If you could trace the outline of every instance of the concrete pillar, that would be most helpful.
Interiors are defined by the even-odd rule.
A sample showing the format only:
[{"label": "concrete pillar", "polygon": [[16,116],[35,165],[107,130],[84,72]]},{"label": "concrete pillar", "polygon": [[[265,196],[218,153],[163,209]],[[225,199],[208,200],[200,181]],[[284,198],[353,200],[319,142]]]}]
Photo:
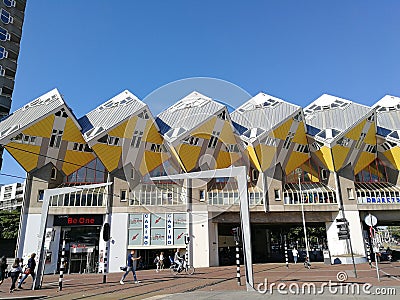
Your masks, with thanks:
[{"label": "concrete pillar", "polygon": [[[334,263],[335,259],[338,258],[340,259],[341,263],[351,263],[351,257],[348,256],[351,254],[347,240],[338,240],[338,232],[337,223],[334,221],[332,222],[326,222],[326,228],[328,244],[329,249],[331,257],[331,262]],[[364,242],[362,232],[362,228],[358,211],[345,211],[347,221],[349,222],[350,236],[351,240],[356,263],[358,263],[366,261],[366,256]],[[334,216],[333,220],[337,218],[341,218],[341,214],[337,212]],[[342,257],[348,257],[350,258],[343,258]]]}]

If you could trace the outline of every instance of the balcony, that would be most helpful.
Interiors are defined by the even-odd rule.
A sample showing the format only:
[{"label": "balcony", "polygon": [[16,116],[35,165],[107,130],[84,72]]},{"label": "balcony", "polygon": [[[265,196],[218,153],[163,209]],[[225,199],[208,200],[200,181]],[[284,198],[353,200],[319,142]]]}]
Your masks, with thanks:
[{"label": "balcony", "polygon": [[142,184],[137,189],[133,190],[129,200],[129,205],[132,206],[142,205],[159,206],[184,205],[186,202],[186,194],[182,190],[180,186],[173,184],[159,184],[155,185],[149,184]]},{"label": "balcony", "polygon": [[50,206],[53,207],[105,207],[106,203],[106,195],[107,189],[103,186],[99,187],[87,188],[84,189],[80,188],[76,188],[76,191],[71,191],[71,188],[66,188],[68,192],[50,196]]},{"label": "balcony", "polygon": [[357,204],[370,204],[375,205],[400,204],[400,187],[391,184],[389,183],[377,182],[375,183],[355,183],[355,187],[357,199]]},{"label": "balcony", "polygon": [[284,205],[296,205],[301,204],[300,199],[303,199],[303,205],[315,205],[332,204],[336,204],[337,202],[335,191],[329,187],[321,183],[301,183],[301,195],[299,184],[289,183],[285,184],[283,193],[284,197]]}]

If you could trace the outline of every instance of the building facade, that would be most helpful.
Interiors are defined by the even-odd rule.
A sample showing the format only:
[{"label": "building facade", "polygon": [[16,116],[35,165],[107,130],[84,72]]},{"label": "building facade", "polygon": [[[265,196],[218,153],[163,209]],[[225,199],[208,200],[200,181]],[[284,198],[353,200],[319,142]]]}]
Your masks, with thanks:
[{"label": "building facade", "polygon": [[[26,2],[26,0],[1,0],[0,3],[0,119],[8,115],[10,111],[15,78],[20,47]],[[0,168],[1,168],[3,148],[0,148]]]},{"label": "building facade", "polygon": [[[278,98],[262,93],[258,94],[230,113],[225,105],[197,92],[191,93],[155,117],[151,113],[149,107],[129,91],[124,91],[77,119],[56,89],[28,103],[0,122],[0,142],[27,172],[27,181],[17,249],[18,257],[33,252],[45,252],[46,272],[54,272],[58,267],[62,242],[65,238],[69,272],[119,271],[130,249],[137,249],[142,258],[139,267],[150,267],[156,253],[163,251],[167,257],[177,248],[186,248],[185,236],[190,238],[194,267],[203,267],[230,264],[234,259],[234,241],[231,229],[240,225],[239,190],[235,178],[192,179],[190,186],[186,180],[160,180],[161,176],[228,168],[234,166],[246,166],[248,178],[247,184],[250,213],[253,262],[284,261],[284,244],[305,252],[305,240],[301,232],[303,208],[307,226],[311,261],[323,261],[323,249],[333,263],[337,259],[346,264],[350,250],[348,240],[339,239],[336,219],[345,218],[349,221],[351,245],[357,261],[365,261],[366,250],[369,246],[368,229],[363,220],[369,212],[377,216],[379,225],[397,224],[399,218],[400,200],[398,151],[399,147],[400,97],[386,96],[372,108],[330,95],[323,95],[304,109]],[[109,242],[103,240],[103,226],[109,222],[111,229]]]},{"label": "building facade", "polygon": [[19,209],[21,208],[23,202],[24,192],[24,183],[14,183],[12,184],[2,185],[0,188],[0,210],[7,210],[9,211]]}]

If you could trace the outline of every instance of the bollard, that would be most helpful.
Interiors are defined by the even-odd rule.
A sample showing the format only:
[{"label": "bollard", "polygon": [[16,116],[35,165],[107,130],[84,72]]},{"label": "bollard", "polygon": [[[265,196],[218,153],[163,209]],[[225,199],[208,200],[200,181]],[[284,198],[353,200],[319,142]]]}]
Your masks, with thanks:
[{"label": "bollard", "polygon": [[237,278],[237,282],[239,286],[241,285],[240,276],[240,260],[239,243],[240,242],[236,241],[236,260],[237,272],[236,276]]},{"label": "bollard", "polygon": [[289,268],[288,253],[287,245],[286,234],[284,237],[284,245],[285,255],[286,267]]},{"label": "bollard", "polygon": [[58,291],[62,291],[63,280],[63,276],[65,264],[65,232],[64,230],[63,236],[62,249],[61,258],[60,267],[59,280],[59,284]]}]

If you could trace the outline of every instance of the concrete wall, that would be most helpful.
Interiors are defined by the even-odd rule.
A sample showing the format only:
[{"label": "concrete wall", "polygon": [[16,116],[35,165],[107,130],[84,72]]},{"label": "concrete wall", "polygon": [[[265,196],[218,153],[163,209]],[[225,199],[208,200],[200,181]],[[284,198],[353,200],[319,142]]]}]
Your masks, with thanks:
[{"label": "concrete wall", "polygon": [[[338,223],[334,220],[337,218],[342,218],[341,213],[333,213],[333,222],[326,222],[326,229],[329,249],[332,259],[333,264],[334,256],[349,255],[351,254],[350,248],[348,242],[345,240],[338,240],[338,230],[337,225]],[[349,223],[350,235],[354,256],[366,257],[364,242],[362,232],[362,228],[360,220],[360,216],[358,211],[346,211],[345,216]]]},{"label": "concrete wall", "polygon": [[209,237],[209,232],[208,228],[209,224],[208,219],[208,211],[194,211],[192,215],[193,224],[192,231],[193,235],[191,241],[193,244],[193,267],[210,267],[209,256],[209,250],[210,246]]},{"label": "concrete wall", "polygon": [[109,259],[110,261],[109,272],[121,272],[119,267],[126,265],[126,255],[128,247],[128,213],[114,213],[111,217],[111,235],[110,248]]}]

